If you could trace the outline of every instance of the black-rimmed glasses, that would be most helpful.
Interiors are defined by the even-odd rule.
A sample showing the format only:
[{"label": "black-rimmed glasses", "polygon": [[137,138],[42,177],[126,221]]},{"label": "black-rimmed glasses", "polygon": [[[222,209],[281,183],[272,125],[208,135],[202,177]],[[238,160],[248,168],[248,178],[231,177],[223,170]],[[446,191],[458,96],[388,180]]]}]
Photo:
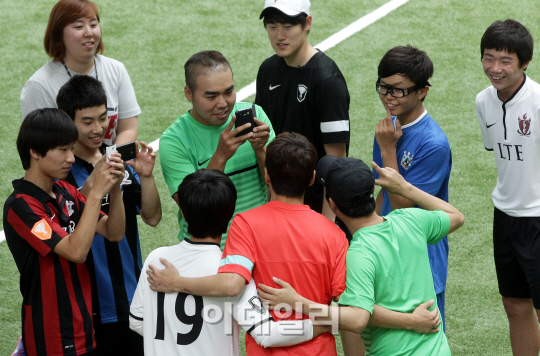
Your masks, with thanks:
[{"label": "black-rimmed glasses", "polygon": [[389,92],[392,97],[399,98],[404,97],[412,93],[417,90],[423,88],[420,86],[416,85],[411,87],[405,88],[396,88],[390,85],[382,85],[379,80],[376,83],[376,92],[382,95],[387,95]]}]

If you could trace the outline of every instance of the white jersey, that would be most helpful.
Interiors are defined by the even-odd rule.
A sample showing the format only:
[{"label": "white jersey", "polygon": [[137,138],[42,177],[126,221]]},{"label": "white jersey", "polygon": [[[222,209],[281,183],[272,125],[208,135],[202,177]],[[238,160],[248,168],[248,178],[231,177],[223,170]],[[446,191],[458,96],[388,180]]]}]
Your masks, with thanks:
[{"label": "white jersey", "polygon": [[494,151],[498,176],[496,186],[493,192],[492,197],[495,207],[510,216],[519,217],[536,217],[540,215],[540,85],[526,76],[522,85],[509,100],[503,102],[498,98],[496,89],[491,86],[479,93],[476,99],[476,111],[486,150]]},{"label": "white jersey", "polygon": [[[124,65],[119,61],[100,55],[96,55],[96,64],[88,75],[96,78],[96,67],[97,69],[97,78],[102,82],[107,98],[107,108],[109,120],[109,128],[104,141],[108,146],[114,143],[116,136],[117,120],[134,117],[141,113],[130,78]],[[52,60],[35,72],[22,89],[20,98],[23,118],[33,110],[41,108],[57,108],[56,99],[59,90],[71,77],[79,73],[67,71],[62,62]]]},{"label": "white jersey", "polygon": [[146,356],[203,355],[212,355],[235,356],[239,355],[239,324],[248,333],[266,346],[286,346],[309,340],[313,337],[312,323],[308,320],[300,320],[280,322],[274,322],[269,312],[265,309],[257,295],[256,287],[253,280],[236,297],[224,298],[195,296],[182,293],[160,293],[150,290],[146,275],[149,263],[159,268],[165,268],[159,261],[160,256],[173,264],[183,277],[202,277],[216,274],[222,255],[219,244],[198,242],[187,239],[175,246],[159,248],[150,253],[144,264],[140,279],[130,309],[130,327],[144,336],[144,352]]}]

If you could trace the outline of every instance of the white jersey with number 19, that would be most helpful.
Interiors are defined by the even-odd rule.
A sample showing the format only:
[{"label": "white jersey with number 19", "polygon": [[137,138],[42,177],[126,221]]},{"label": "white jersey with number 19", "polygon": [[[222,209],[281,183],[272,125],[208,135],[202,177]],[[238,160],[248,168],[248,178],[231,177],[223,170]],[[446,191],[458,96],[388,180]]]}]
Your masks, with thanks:
[{"label": "white jersey with number 19", "polygon": [[313,326],[310,320],[302,320],[274,322],[269,312],[265,309],[257,295],[256,287],[253,280],[237,296],[229,298],[204,297],[178,293],[159,293],[151,290],[145,274],[150,264],[164,269],[158,258],[164,258],[173,264],[184,277],[202,277],[216,274],[218,269],[222,254],[218,244],[199,242],[186,239],[177,245],[157,249],[150,253],[144,264],[140,279],[130,309],[130,327],[144,336],[144,351],[146,356],[172,355],[212,355],[235,356],[239,355],[239,326],[241,326],[263,346],[286,346],[310,340],[313,336]]}]

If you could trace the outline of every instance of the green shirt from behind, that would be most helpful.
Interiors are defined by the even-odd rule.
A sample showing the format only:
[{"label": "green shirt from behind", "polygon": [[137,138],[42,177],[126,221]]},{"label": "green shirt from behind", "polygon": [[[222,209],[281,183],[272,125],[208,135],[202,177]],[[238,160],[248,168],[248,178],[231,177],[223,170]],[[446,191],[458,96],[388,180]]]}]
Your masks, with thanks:
[{"label": "green shirt from behind", "polygon": [[[428,256],[426,243],[435,244],[448,234],[450,226],[450,219],[447,213],[440,211],[427,211],[416,208],[396,210],[385,216],[386,221],[380,224],[362,228],[354,234],[347,256],[347,287],[339,300],[339,304],[362,308],[372,313],[375,304],[396,312],[410,313],[420,304],[432,299],[436,302],[429,310],[433,310],[437,305],[436,296]],[[367,326],[362,335],[368,355],[432,355],[445,356],[451,354],[446,337],[441,326],[439,332],[434,334],[420,334],[411,330],[379,328]]]},{"label": "green shirt from behind", "polygon": [[[163,174],[171,195],[173,195],[178,191],[178,187],[185,177],[199,169],[206,168],[217,147],[221,133],[230,122],[234,113],[238,110],[252,107],[250,103],[237,102],[234,107],[226,123],[221,126],[209,126],[203,125],[196,121],[188,111],[177,119],[162,135],[160,139],[160,160]],[[246,140],[226,164],[224,173],[230,177],[236,187],[238,196],[234,215],[267,203],[267,193],[264,178],[260,173],[255,155],[250,143]],[[268,117],[260,107],[256,106],[255,116],[270,127],[269,143],[274,139],[275,135]],[[180,241],[189,236],[187,232],[187,224],[178,210],[178,216],[179,228],[178,237]],[[223,250],[227,234],[223,234],[221,244]]]}]

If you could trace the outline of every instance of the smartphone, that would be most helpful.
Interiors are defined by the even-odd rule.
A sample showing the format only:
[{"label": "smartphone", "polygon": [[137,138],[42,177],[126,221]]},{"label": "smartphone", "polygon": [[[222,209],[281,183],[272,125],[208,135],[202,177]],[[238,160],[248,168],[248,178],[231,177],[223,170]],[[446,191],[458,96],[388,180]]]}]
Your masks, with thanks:
[{"label": "smartphone", "polygon": [[251,108],[247,108],[245,109],[239,110],[235,112],[236,117],[235,128],[239,127],[247,123],[251,123],[250,127],[242,131],[235,136],[236,137],[242,136],[247,134],[253,131],[253,128],[257,125],[255,125],[253,113]]},{"label": "smartphone", "polygon": [[128,143],[120,145],[116,147],[117,152],[121,154],[122,161],[126,161],[131,160],[135,158],[138,151],[137,146],[134,141]]}]

